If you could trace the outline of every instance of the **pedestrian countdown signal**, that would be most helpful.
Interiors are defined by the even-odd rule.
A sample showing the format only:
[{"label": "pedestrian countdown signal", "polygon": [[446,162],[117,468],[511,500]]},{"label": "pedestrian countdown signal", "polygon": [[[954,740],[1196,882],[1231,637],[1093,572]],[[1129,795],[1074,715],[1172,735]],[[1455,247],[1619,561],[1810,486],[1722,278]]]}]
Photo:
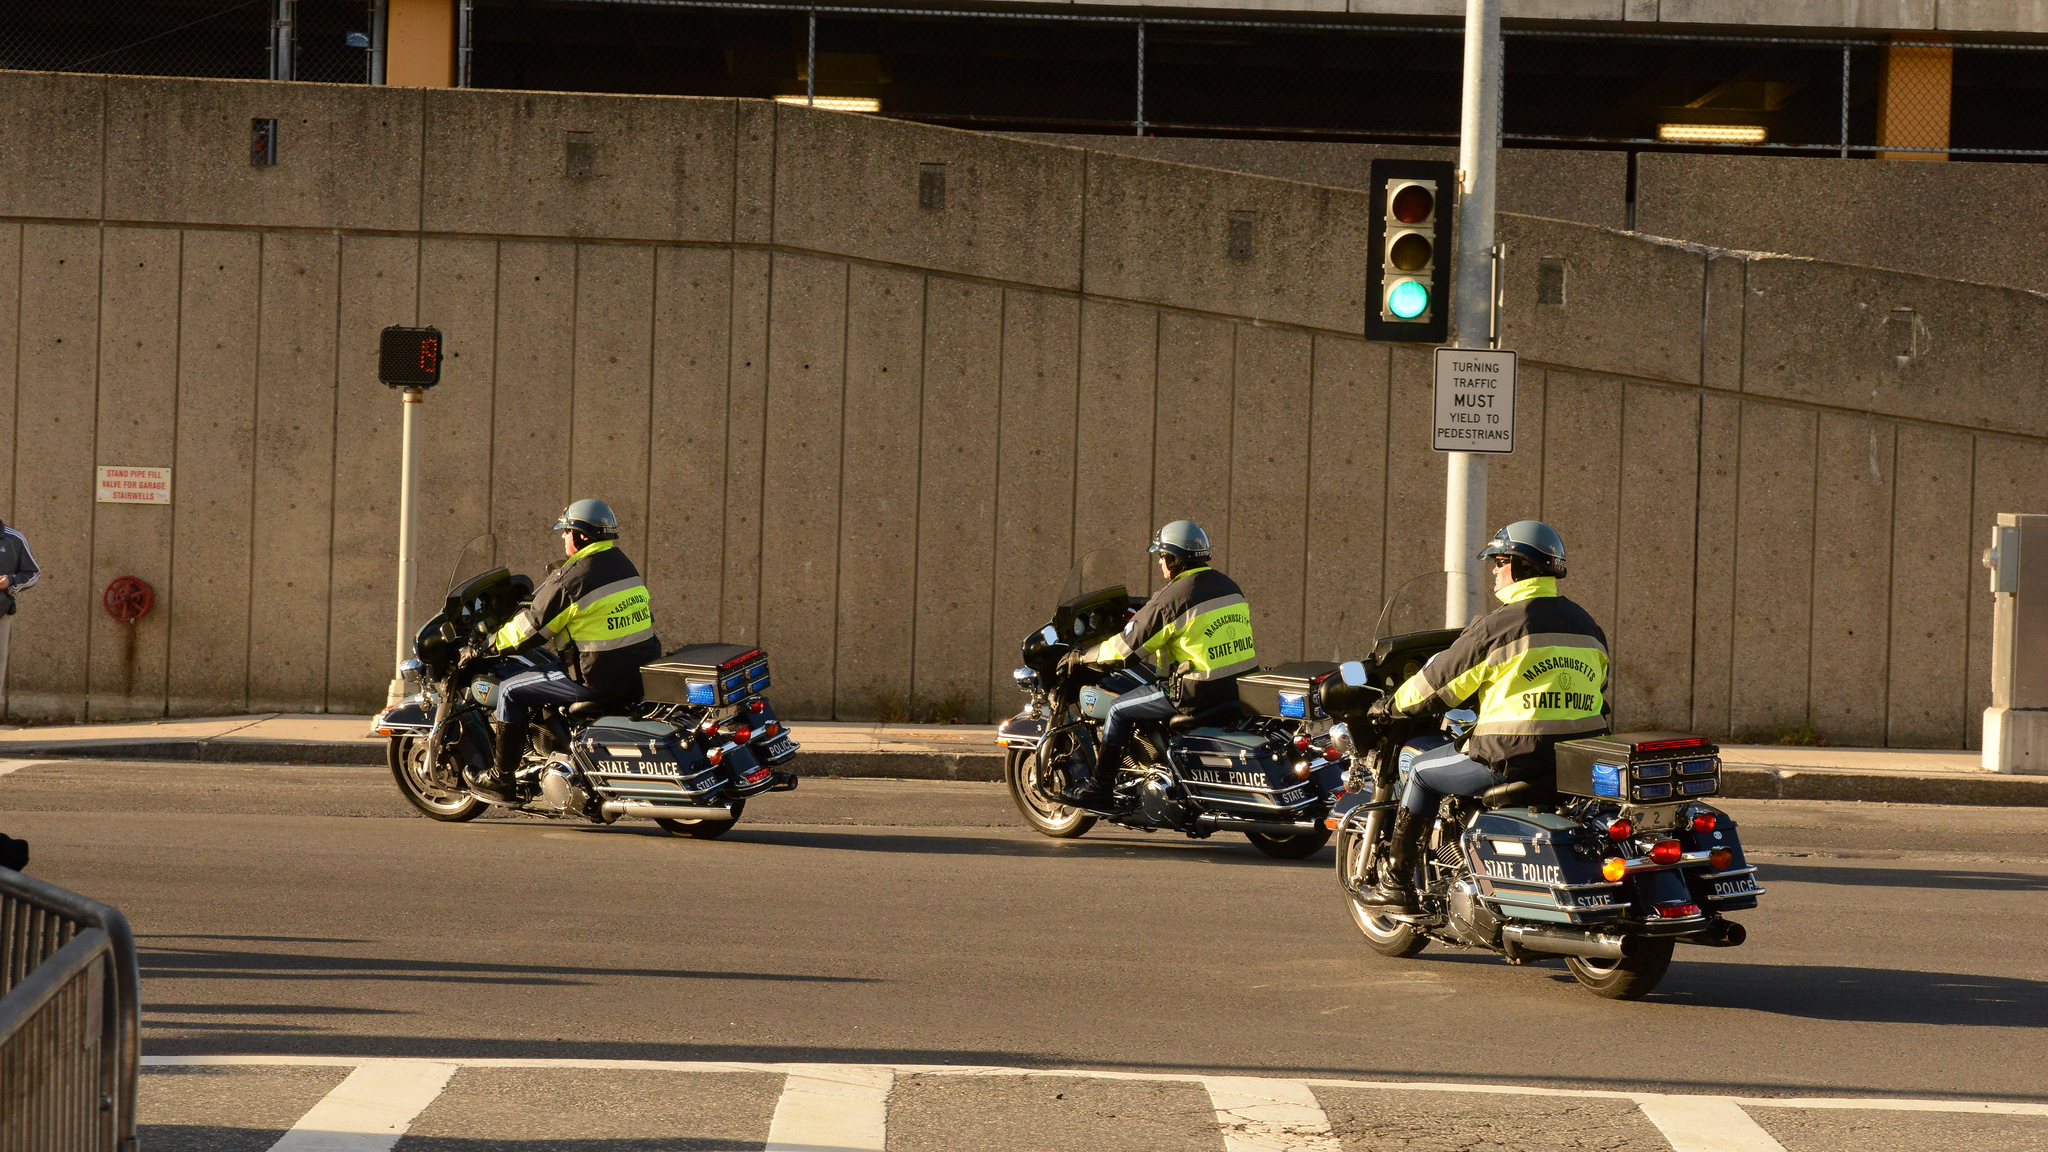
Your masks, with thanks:
[{"label": "pedestrian countdown signal", "polygon": [[1444,343],[1448,325],[1452,201],[1456,186],[1455,167],[1447,162],[1373,161],[1371,168],[1369,299],[1365,328],[1367,338],[1411,342]]},{"label": "pedestrian countdown signal", "polygon": [[441,366],[442,338],[438,328],[391,326],[382,329],[379,352],[378,371],[380,381],[392,387],[425,389],[438,384]]}]

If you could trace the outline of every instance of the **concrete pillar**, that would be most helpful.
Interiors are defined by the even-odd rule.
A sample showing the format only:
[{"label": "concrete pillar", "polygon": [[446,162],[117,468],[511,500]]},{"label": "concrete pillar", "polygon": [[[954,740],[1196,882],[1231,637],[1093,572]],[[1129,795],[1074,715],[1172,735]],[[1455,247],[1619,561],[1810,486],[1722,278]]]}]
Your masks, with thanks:
[{"label": "concrete pillar", "polygon": [[386,83],[398,86],[429,87],[454,87],[456,78],[456,0],[388,0],[386,47]]},{"label": "concrete pillar", "polygon": [[[1908,43],[1894,44],[1885,49],[1880,74],[1877,144],[1904,148],[1937,149],[1949,146],[1951,102],[1953,87],[1953,51],[1941,36],[1913,33]],[[1878,151],[1879,159],[1948,160],[1946,151]]]},{"label": "concrete pillar", "polygon": [[1990,546],[1983,555],[1995,601],[1992,637],[1991,706],[1983,712],[1983,767],[2002,773],[2048,773],[2048,556],[2048,515],[1999,513]]}]

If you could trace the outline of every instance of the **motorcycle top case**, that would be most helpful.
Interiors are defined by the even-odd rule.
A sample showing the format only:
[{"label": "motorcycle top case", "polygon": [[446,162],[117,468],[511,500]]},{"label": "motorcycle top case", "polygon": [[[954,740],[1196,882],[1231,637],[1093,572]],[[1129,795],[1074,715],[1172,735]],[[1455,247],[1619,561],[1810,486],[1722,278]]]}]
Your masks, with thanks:
[{"label": "motorcycle top case", "polygon": [[1262,716],[1302,720],[1322,714],[1314,699],[1314,684],[1338,670],[1339,664],[1323,661],[1302,661],[1242,675],[1237,678],[1238,695],[1242,703]]},{"label": "motorcycle top case", "polygon": [[689,730],[668,722],[615,716],[599,719],[573,737],[574,755],[597,790],[607,796],[637,799],[658,798],[677,799],[713,790],[722,783],[720,774],[690,736]]},{"label": "motorcycle top case", "polygon": [[765,690],[770,684],[768,660],[761,648],[733,644],[711,643],[687,645],[641,667],[644,700],[657,703],[720,707]]},{"label": "motorcycle top case", "polygon": [[1568,795],[1638,804],[1673,803],[1715,795],[1720,791],[1721,764],[1717,746],[1707,737],[1685,733],[1652,731],[1562,741],[1555,746],[1558,791]]},{"label": "motorcycle top case", "polygon": [[1481,813],[1463,835],[1462,844],[1485,900],[1504,918],[1575,924],[1596,924],[1620,916],[1625,909],[1621,883],[1605,880],[1600,855],[1575,851],[1576,841],[1593,833],[1574,819],[1550,813],[1524,809],[1506,808]]}]

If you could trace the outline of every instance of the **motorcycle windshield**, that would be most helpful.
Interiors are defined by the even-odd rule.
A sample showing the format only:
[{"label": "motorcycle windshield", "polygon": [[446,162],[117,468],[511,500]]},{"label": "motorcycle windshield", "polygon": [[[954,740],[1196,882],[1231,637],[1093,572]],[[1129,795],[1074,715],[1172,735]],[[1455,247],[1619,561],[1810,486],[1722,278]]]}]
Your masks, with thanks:
[{"label": "motorcycle windshield", "polygon": [[[1060,591],[1058,603],[1064,605],[1089,596],[1119,588],[1143,587],[1142,567],[1120,552],[1107,549],[1096,549],[1083,554],[1071,568]],[[1134,569],[1140,578],[1135,584],[1129,579]]]},{"label": "motorcycle windshield", "polygon": [[[1445,606],[1450,574],[1442,570],[1417,575],[1399,584],[1385,602],[1377,620],[1372,637],[1373,644],[1389,638],[1445,629]],[[1489,610],[1496,605],[1489,594],[1483,610]]]}]

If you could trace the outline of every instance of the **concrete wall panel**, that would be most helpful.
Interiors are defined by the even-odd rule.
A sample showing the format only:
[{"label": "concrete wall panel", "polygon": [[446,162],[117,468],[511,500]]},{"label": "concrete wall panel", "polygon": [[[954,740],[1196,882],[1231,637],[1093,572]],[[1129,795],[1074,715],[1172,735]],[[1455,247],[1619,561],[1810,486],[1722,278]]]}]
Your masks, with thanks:
[{"label": "concrete wall panel", "polygon": [[[325,697],[328,670],[329,562],[334,509],[335,423],[340,239],[332,234],[280,232],[264,236],[253,434],[250,607],[249,704],[253,711],[295,711]],[[471,469],[457,483],[421,484],[426,507],[470,497],[486,474]],[[478,422],[456,418],[444,403],[434,423],[473,427]],[[437,542],[442,534],[430,528],[420,533],[422,542]],[[446,564],[426,563],[422,572],[445,574]],[[450,378],[457,378],[456,360],[448,360]],[[421,578],[431,594],[433,578]]]},{"label": "concrete wall panel", "polygon": [[1432,449],[1433,405],[1433,355],[1430,350],[1396,345],[1391,352],[1390,410],[1387,437],[1387,506],[1385,529],[1383,588],[1387,599],[1399,593],[1409,581],[1444,570],[1443,528],[1446,475],[1445,457]]},{"label": "concrete wall panel", "polygon": [[[96,461],[101,464],[170,467],[175,457],[175,421],[164,417],[176,411],[181,235],[176,229],[107,229],[102,249]],[[159,598],[156,609],[133,626],[119,624],[95,606],[89,607],[91,668],[87,716],[121,718],[162,715],[164,708],[173,507],[108,504],[93,505],[91,589],[98,590],[122,575],[133,575],[153,586]],[[41,551],[42,539],[33,536],[30,543]]]},{"label": "concrete wall panel", "polygon": [[1961,567],[1967,570],[1970,593],[1970,613],[1965,679],[1968,699],[1963,722],[1966,747],[1981,747],[1983,710],[1990,706],[1991,634],[1993,595],[1990,591],[1988,573],[1976,561],[1990,544],[1991,531],[2000,512],[2032,513],[2048,511],[2048,444],[1978,435],[1975,446],[1973,510]]},{"label": "concrete wall panel", "polygon": [[[1527,360],[1679,383],[1698,383],[1701,357],[1698,322],[1673,322],[1673,317],[1695,318],[1701,316],[1705,257],[1678,246],[1644,243],[1639,237],[1528,217],[1501,217],[1497,234],[1511,255],[1502,264],[1501,347],[1514,348]],[[1537,303],[1539,262],[1561,260],[1566,268],[1563,305]]]},{"label": "concrete wall panel", "polygon": [[0,317],[14,316],[16,323],[0,322],[0,424],[10,431],[0,437],[0,519],[12,519],[15,511],[14,466],[17,434],[16,406],[20,305],[21,278],[20,273],[22,225],[0,222]]},{"label": "concrete wall panel", "polygon": [[776,702],[795,716],[828,716],[832,711],[847,337],[847,263],[779,253],[774,259],[761,550],[761,642],[773,656]]},{"label": "concrete wall panel", "polygon": [[[774,239],[785,246],[1072,291],[1080,285],[1083,152],[945,128],[788,106],[777,106]],[[930,164],[944,165],[944,207],[920,207],[921,172]],[[847,211],[849,197],[861,203],[860,211]]]},{"label": "concrete wall panel", "polygon": [[1012,692],[1009,677],[1016,664],[1015,640],[1045,620],[1051,607],[1044,589],[1061,578],[1074,560],[1075,440],[1080,318],[1078,302],[1071,297],[1012,289],[1005,291],[1001,361],[1000,427],[994,547],[995,569],[990,676],[993,700],[1005,701],[993,691]]},{"label": "concrete wall panel", "polygon": [[1814,412],[1787,406],[1749,403],[1742,413],[1731,669],[1730,727],[1736,740],[1774,742],[1781,732],[1805,729],[1811,721],[1808,700],[1813,587],[1816,420]]},{"label": "concrete wall panel", "polygon": [[100,285],[101,239],[92,226],[31,225],[22,228],[19,273],[19,328],[13,512],[5,519],[28,537],[43,575],[22,597],[13,626],[8,674],[7,715],[15,719],[79,715],[87,695],[89,613],[98,611],[99,589],[91,586],[92,556],[89,527],[93,520],[96,340]]},{"label": "concrete wall panel", "polygon": [[724,567],[727,394],[731,345],[732,253],[716,249],[664,248],[657,254],[654,320],[652,420],[647,524],[650,537],[642,563],[656,604],[657,624],[666,647],[717,640]]},{"label": "concrete wall panel", "polygon": [[[727,242],[733,237],[734,108],[720,99],[441,90],[425,93],[425,200],[420,218],[428,231],[529,236]],[[570,167],[570,133],[595,150],[587,176]]]},{"label": "concrete wall panel", "polygon": [[0,216],[93,220],[101,215],[103,170],[102,129],[104,121],[107,77],[88,75],[12,72],[0,75]]},{"label": "concrete wall panel", "polygon": [[775,165],[776,104],[761,100],[738,100],[733,102],[735,120],[733,167],[734,199],[732,238],[736,244],[765,244],[773,240]]},{"label": "concrete wall panel", "polygon": [[[1362,192],[1306,185],[1235,173],[1202,173],[1199,180],[1184,166],[1103,153],[1089,153],[1084,284],[1094,294],[1352,333],[1362,332],[1365,302],[1369,196]],[[1250,213],[1250,254],[1231,256],[1232,213]]]},{"label": "concrete wall panel", "polygon": [[[106,215],[115,219],[199,224],[396,230],[418,228],[420,220],[421,91],[414,89],[108,76],[106,83]],[[252,119],[278,120],[277,164],[267,167],[250,164]]]},{"label": "concrete wall panel", "polygon": [[1230,572],[1250,601],[1259,656],[1268,665],[1298,659],[1302,655],[1306,567],[1310,444],[1315,337],[1301,332],[1241,325],[1236,340],[1230,498],[1234,548]]},{"label": "concrete wall panel", "polygon": [[1502,525],[1521,519],[1541,519],[1545,462],[1546,396],[1546,372],[1527,365],[1517,375],[1515,452],[1487,457],[1487,486],[1489,518]]},{"label": "concrete wall panel", "polygon": [[1832,744],[1882,746],[1886,730],[1885,706],[1890,654],[1891,528],[1893,513],[1895,427],[1890,422],[1862,416],[1824,412],[1819,415],[1811,684],[1811,727]]},{"label": "concrete wall panel", "polygon": [[1746,288],[1747,261],[1730,255],[1718,255],[1706,259],[1706,293],[1701,372],[1703,386],[1738,392],[1742,387],[1743,351],[1742,341]]},{"label": "concrete wall panel", "polygon": [[[1641,383],[1625,387],[1623,403],[1615,616],[1603,624],[1611,643],[1610,695],[1618,726],[1684,730],[1692,714],[1693,582],[1698,480],[1698,394]],[[1575,596],[1575,577],[1566,581],[1565,594]]]},{"label": "concrete wall panel", "polygon": [[[990,699],[986,673],[992,654],[1013,654],[1019,637],[996,637],[992,649],[997,461],[1002,386],[1003,292],[988,285],[934,276],[928,279],[921,444],[916,619],[913,696],[923,702],[962,697],[969,720],[989,716]],[[1031,601],[1048,617],[1061,575],[1040,574],[1041,585],[1031,591]],[[998,696],[996,710],[1000,712],[1013,702]]]},{"label": "concrete wall panel", "polygon": [[907,708],[913,660],[918,514],[925,276],[910,272],[854,264],[848,280],[844,451],[838,555],[840,582],[836,620],[835,715],[842,719],[868,719],[883,711],[884,703]]},{"label": "concrete wall panel", "polygon": [[1698,490],[1693,582],[1693,679],[1691,728],[1720,737],[1728,733],[1731,692],[1733,630],[1736,607],[1734,598],[1740,465],[1742,403],[1734,397],[1704,393],[1699,398]]},{"label": "concrete wall panel", "polygon": [[[1084,299],[1081,316],[1080,375],[1076,429],[1074,550],[1078,556],[1099,548],[1138,558],[1134,567],[1143,567],[1145,548],[1158,525],[1150,522],[1153,494],[1155,388],[1158,374],[1159,314],[1152,309]],[[1133,587],[1148,587],[1147,579],[1139,578]]]},{"label": "concrete wall panel", "polygon": [[474,541],[492,530],[493,445],[492,438],[497,340],[498,241],[435,238],[421,241],[420,320],[442,330],[444,354],[441,383],[430,393],[419,416],[421,444],[415,509],[419,596],[418,624],[438,612],[452,581],[468,578],[498,563],[490,540]]},{"label": "concrete wall panel", "polygon": [[[327,709],[338,712],[369,712],[381,705],[394,672],[399,478],[402,421],[401,400],[376,378],[378,338],[383,326],[417,324],[418,243],[414,238],[345,236],[342,241],[337,335],[335,494],[328,652]],[[416,578],[421,598],[433,597],[441,576],[421,570]],[[436,419],[434,398],[430,395],[421,419]],[[528,461],[528,466],[544,470],[551,461],[543,458]],[[432,613],[415,610],[414,626]]]},{"label": "concrete wall panel", "polygon": [[733,286],[730,319],[731,342],[726,415],[726,479],[722,598],[719,618],[721,640],[737,643],[756,643],[760,635],[760,595],[761,523],[767,402],[771,258],[767,252],[740,250],[733,254]]},{"label": "concrete wall panel", "polygon": [[1972,563],[1971,521],[1957,512],[1972,502],[1972,437],[1951,431],[1904,424],[1897,429],[1889,620],[1889,665],[1895,672],[1888,685],[1886,745],[1910,747],[1961,747],[1965,739],[1968,660],[1969,592],[1982,570]]},{"label": "concrete wall panel", "polygon": [[1151,523],[1153,530],[1175,519],[1194,519],[1210,536],[1215,563],[1227,571],[1230,564],[1229,469],[1225,416],[1234,410],[1233,387],[1235,325],[1217,319],[1161,311],[1158,322],[1158,373],[1153,427],[1154,449]]},{"label": "concrete wall panel", "polygon": [[561,557],[559,539],[548,529],[569,499],[573,365],[571,344],[560,336],[575,329],[578,249],[570,244],[505,242],[498,253],[495,377],[492,406],[493,448],[490,464],[491,530],[496,535],[496,562],[539,578],[546,565]]},{"label": "concrete wall panel", "polygon": [[588,245],[579,246],[575,313],[574,378],[570,411],[571,428],[570,493],[572,498],[597,497],[612,506],[621,524],[621,547],[634,559],[645,556],[648,530],[649,433],[655,250],[646,246]]},{"label": "concrete wall panel", "polygon": [[1389,351],[1385,346],[1339,337],[1315,337],[1307,484],[1305,595],[1302,655],[1305,659],[1357,659],[1367,650],[1382,595],[1382,555],[1386,509],[1385,465]]},{"label": "concrete wall panel", "polygon": [[220,715],[241,712],[247,704],[256,390],[256,334],[260,322],[261,236],[249,232],[192,231],[184,235],[178,376],[177,455],[180,465],[175,473],[173,567],[177,597],[171,606],[168,710],[175,715]]},{"label": "concrete wall panel", "polygon": [[[1570,573],[1560,590],[1603,623],[1615,648],[1624,646],[1617,633],[1616,589],[1620,531],[1625,386],[1622,381],[1552,370],[1546,373],[1543,519],[1557,529],[1565,538]],[[1647,483],[1655,481],[1645,472],[1640,477]]]}]

